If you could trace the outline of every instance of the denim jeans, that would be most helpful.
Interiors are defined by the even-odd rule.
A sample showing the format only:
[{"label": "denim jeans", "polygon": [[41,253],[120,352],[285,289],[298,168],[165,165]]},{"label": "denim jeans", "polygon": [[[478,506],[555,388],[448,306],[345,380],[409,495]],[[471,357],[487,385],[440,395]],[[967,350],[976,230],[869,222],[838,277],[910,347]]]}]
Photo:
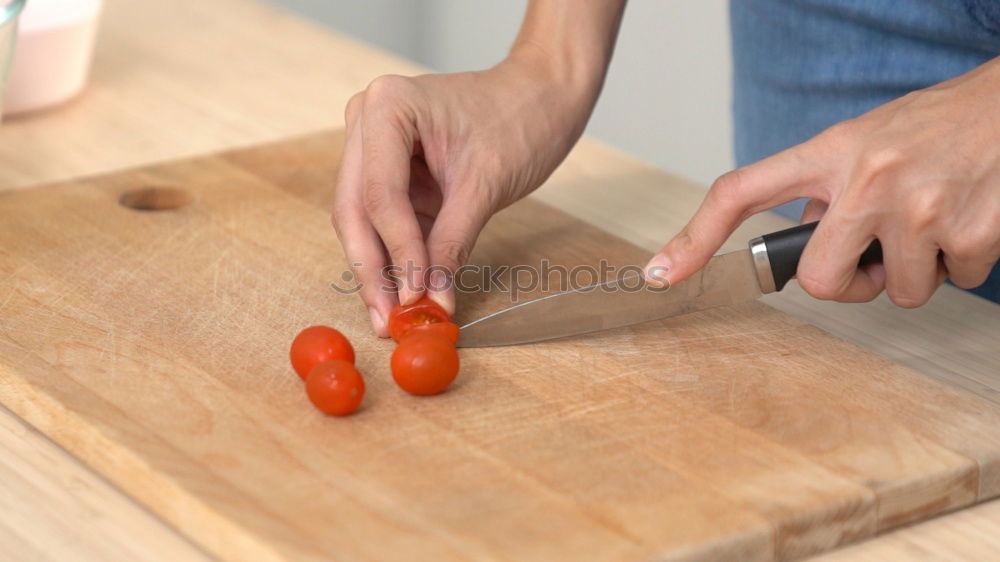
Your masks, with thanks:
[{"label": "denim jeans", "polygon": [[[730,9],[734,70],[734,120],[735,154],[738,165],[745,165],[806,140],[835,123],[856,116],[907,93],[955,77],[1000,55],[1000,0],[731,0]],[[985,284],[971,292],[1000,303],[1000,268],[998,264]],[[781,214],[798,220],[805,201],[796,201],[775,209]]]}]

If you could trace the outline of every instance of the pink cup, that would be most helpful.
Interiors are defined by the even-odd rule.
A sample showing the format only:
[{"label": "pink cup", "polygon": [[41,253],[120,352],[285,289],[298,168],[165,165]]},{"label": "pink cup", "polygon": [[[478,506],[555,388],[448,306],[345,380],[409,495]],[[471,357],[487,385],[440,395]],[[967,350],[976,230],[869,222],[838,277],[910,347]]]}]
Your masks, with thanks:
[{"label": "pink cup", "polygon": [[82,90],[87,80],[102,0],[29,0],[20,18],[17,41],[7,83],[4,102],[4,113],[11,114],[38,110],[70,99]]}]

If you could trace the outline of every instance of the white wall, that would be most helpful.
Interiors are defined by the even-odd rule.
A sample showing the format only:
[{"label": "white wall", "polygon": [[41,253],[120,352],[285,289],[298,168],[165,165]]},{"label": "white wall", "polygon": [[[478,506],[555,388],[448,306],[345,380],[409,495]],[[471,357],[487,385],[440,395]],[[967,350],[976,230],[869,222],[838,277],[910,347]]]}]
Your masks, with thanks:
[{"label": "white wall", "polygon": [[[732,157],[730,62],[726,0],[631,0],[628,5],[618,45],[603,94],[586,133],[637,155],[659,166],[707,184],[733,166]],[[338,30],[403,55],[439,71],[455,71],[490,66],[506,53],[519,24],[527,0],[371,0],[354,2],[322,0],[271,0],[325,23]]]}]

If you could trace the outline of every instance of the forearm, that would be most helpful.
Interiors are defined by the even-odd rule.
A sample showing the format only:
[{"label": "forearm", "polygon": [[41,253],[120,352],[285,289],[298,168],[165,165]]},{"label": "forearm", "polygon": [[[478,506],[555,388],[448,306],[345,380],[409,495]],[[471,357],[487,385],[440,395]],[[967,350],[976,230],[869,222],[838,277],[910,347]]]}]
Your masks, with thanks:
[{"label": "forearm", "polygon": [[567,97],[588,115],[599,95],[612,54],[626,0],[530,0],[519,34],[510,52],[509,60],[517,60],[537,72],[539,77],[557,83]]}]

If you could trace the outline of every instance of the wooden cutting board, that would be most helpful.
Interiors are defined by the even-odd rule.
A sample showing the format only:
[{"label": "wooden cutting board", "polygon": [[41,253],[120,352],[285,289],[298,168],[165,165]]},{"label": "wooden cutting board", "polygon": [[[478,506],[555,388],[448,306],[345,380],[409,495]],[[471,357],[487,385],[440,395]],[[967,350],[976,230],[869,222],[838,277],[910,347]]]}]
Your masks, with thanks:
[{"label": "wooden cutting board", "polygon": [[[388,560],[505,559],[515,560],[776,559],[813,553],[998,495],[1000,485],[1000,410],[990,402],[904,369],[756,302],[562,341],[517,347],[461,350],[462,373],[451,391],[433,398],[413,398],[394,387],[387,368],[392,343],[371,337],[361,301],[330,290],[346,266],[327,214],[342,137],[333,132],[267,146],[0,195],[0,401],[215,555],[228,560]],[[484,233],[471,261],[480,264],[595,264],[604,257],[619,265],[644,263],[644,251],[529,198],[496,216]],[[351,337],[369,388],[362,410],[348,419],[330,419],[313,410],[287,360],[287,347],[297,330],[314,323],[333,324]],[[508,306],[508,296],[493,292],[462,296],[459,321]]]}]

